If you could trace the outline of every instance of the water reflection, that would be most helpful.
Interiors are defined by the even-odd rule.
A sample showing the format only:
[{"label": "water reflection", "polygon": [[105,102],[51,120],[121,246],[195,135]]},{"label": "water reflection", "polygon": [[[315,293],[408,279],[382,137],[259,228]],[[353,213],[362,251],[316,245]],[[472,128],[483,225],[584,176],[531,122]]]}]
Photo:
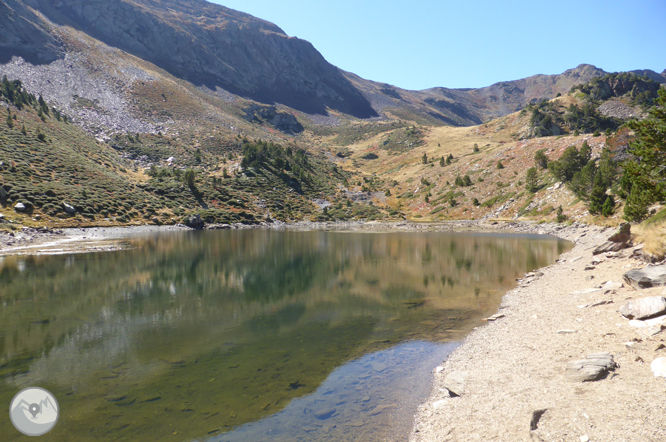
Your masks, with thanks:
[{"label": "water reflection", "polygon": [[[447,234],[284,232],[258,231],[182,232],[129,240],[135,249],[121,252],[66,256],[4,258],[0,273],[0,402],[8,403],[19,388],[34,384],[49,389],[58,397],[62,410],[60,421],[49,437],[54,440],[189,440],[222,433],[273,414],[285,408],[294,399],[315,392],[335,368],[353,359],[409,341],[446,342],[455,340],[496,309],[500,297],[524,272],[552,263],[568,244],[548,238],[502,235]],[[8,421],[0,422],[2,441],[20,438]],[[418,356],[411,367],[424,367],[426,356]],[[394,363],[380,377],[391,378]]]}]

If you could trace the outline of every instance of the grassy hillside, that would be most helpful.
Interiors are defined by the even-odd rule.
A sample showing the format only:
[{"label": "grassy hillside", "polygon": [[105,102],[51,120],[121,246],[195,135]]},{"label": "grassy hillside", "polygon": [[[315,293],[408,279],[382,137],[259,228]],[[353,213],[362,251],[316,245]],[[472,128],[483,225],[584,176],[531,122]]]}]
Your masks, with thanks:
[{"label": "grassy hillside", "polygon": [[[3,189],[2,212],[6,220],[27,225],[51,224],[56,226],[133,224],[138,223],[173,224],[196,212],[209,222],[224,223],[238,222],[255,223],[269,219],[290,221],[315,217],[322,212],[315,200],[345,203],[344,218],[365,217],[382,217],[376,208],[369,210],[356,204],[348,205],[340,189],[350,175],[331,164],[324,158],[303,150],[293,143],[286,147],[245,138],[209,137],[204,141],[192,144],[193,133],[177,136],[142,134],[118,134],[101,143],[68,121],[46,103],[40,106],[38,98],[25,94],[29,103],[18,102],[11,92],[23,90],[19,82],[12,82],[10,92],[2,88],[3,106],[6,118],[0,125],[0,184]],[[261,160],[247,163],[241,172],[239,165],[254,147],[262,151]]]},{"label": "grassy hillside", "polygon": [[[26,225],[72,226],[76,225],[175,224],[196,213],[210,223],[312,220],[316,221],[392,219],[409,218],[419,220],[523,218],[539,220],[590,220],[613,224],[621,221],[623,190],[616,186],[608,190],[616,204],[602,216],[589,214],[590,194],[605,146],[621,160],[633,133],[620,125],[632,115],[642,116],[653,103],[655,83],[630,75],[610,75],[573,89],[570,94],[535,104],[522,111],[471,128],[434,125],[417,117],[362,121],[334,113],[335,124],[319,124],[301,114],[241,101],[226,101],[182,82],[166,79],[134,86],[135,104],[145,116],[159,114],[174,121],[167,132],[144,133],[120,132],[95,139],[49,103],[27,93],[19,82],[4,82],[0,90],[5,117],[0,127],[0,184],[6,193],[1,200],[4,219]],[[557,161],[586,145],[590,147],[588,157],[568,175],[559,172]],[[546,159],[540,167],[534,159],[539,150]],[[580,111],[582,117],[574,122],[571,109]]]}]

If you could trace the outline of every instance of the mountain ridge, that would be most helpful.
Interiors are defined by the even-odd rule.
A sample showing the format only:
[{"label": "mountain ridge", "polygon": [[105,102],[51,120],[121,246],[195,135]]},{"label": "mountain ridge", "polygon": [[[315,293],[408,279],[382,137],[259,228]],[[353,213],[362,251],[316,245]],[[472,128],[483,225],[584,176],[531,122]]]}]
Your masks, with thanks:
[{"label": "mountain ridge", "polygon": [[[285,106],[308,115],[329,115],[331,111],[357,119],[413,117],[432,124],[463,126],[475,125],[520,110],[530,103],[568,92],[572,86],[606,74],[604,70],[584,63],[559,75],[536,75],[512,81],[502,81],[486,87],[457,89],[442,87],[413,91],[365,79],[331,65],[309,42],[288,35],[277,25],[241,12],[202,0],[114,0],[110,1],[58,0],[8,0],[0,5],[0,25],[11,31],[0,37],[0,62],[5,65],[16,55],[35,65],[45,65],[61,59],[78,49],[80,37],[71,35],[70,29],[153,64],[177,78],[208,89],[263,104]],[[662,83],[666,82],[666,69],[662,75],[648,69],[631,71]]]}]

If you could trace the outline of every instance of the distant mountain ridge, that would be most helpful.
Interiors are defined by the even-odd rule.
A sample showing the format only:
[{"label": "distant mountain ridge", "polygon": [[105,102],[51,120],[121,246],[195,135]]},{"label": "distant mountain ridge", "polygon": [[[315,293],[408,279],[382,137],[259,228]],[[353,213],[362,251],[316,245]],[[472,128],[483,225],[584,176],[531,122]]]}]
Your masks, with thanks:
[{"label": "distant mountain ridge", "polygon": [[[64,27],[70,27],[95,39],[153,64],[177,78],[214,91],[221,90],[239,97],[270,105],[282,105],[310,115],[327,115],[330,110],[359,119],[386,117],[414,119],[428,123],[461,126],[473,125],[520,110],[532,102],[567,93],[571,87],[608,73],[594,66],[583,64],[558,75],[537,75],[518,80],[500,82],[484,88],[468,89],[433,88],[421,91],[411,91],[361,78],[332,66],[308,41],[288,36],[278,26],[247,14],[201,0],[5,0],[0,5],[0,28],[7,31],[0,34],[0,63],[6,63],[18,55],[33,64],[45,65],[64,58],[66,54],[80,49],[77,42],[63,37]],[[666,69],[662,74],[649,70],[633,71],[662,83],[666,83]],[[70,95],[80,94],[73,90]]]}]

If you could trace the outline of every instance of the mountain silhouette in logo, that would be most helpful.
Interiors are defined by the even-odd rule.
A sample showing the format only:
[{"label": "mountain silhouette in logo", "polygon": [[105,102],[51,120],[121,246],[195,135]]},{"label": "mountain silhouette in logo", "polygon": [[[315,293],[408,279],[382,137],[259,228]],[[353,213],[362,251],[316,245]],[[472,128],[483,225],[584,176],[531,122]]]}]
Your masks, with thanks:
[{"label": "mountain silhouette in logo", "polygon": [[26,428],[36,429],[33,431],[36,433],[40,431],[40,429],[46,430],[51,427],[53,422],[57,421],[57,407],[51,400],[49,396],[45,396],[38,404],[41,410],[33,417],[29,410],[30,404],[24,400],[22,400],[12,409],[11,414],[13,422],[17,425],[24,424],[28,426]]}]

